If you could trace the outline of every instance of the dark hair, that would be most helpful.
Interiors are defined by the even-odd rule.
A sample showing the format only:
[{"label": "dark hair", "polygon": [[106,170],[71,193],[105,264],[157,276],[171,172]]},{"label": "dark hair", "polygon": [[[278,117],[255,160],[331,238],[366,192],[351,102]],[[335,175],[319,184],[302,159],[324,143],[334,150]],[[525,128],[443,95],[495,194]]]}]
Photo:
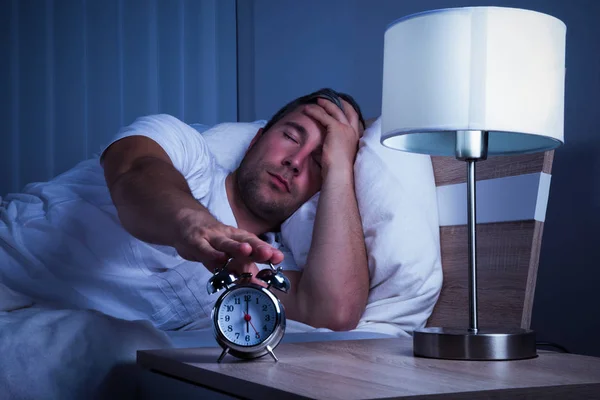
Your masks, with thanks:
[{"label": "dark hair", "polygon": [[280,109],[267,123],[264,127],[264,132],[266,132],[280,120],[288,114],[294,111],[298,107],[305,104],[312,104],[317,103],[317,98],[324,98],[331,101],[342,109],[342,105],[338,98],[338,97],[348,102],[355,110],[357,112],[360,123],[366,128],[362,113],[358,104],[353,97],[347,94],[335,91],[329,88],[324,88],[317,91],[298,98],[290,102]]}]

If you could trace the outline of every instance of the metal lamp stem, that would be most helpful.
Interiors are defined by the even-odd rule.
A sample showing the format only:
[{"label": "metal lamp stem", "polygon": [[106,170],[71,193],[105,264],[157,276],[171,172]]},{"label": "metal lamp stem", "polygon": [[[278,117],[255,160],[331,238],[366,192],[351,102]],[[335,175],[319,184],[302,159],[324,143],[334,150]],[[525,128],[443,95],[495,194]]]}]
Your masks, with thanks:
[{"label": "metal lamp stem", "polygon": [[456,158],[467,162],[467,186],[468,208],[467,212],[468,222],[468,240],[469,262],[469,331],[472,333],[477,333],[479,328],[477,311],[478,307],[477,298],[477,272],[476,219],[476,161],[487,159],[488,141],[488,133],[484,131],[457,131],[455,149]]},{"label": "metal lamp stem", "polygon": [[477,277],[476,234],[476,160],[470,159],[467,162],[467,170],[468,174],[467,179],[468,203],[468,239],[469,261],[469,322],[470,320],[469,330],[474,333],[478,332],[477,297]]}]

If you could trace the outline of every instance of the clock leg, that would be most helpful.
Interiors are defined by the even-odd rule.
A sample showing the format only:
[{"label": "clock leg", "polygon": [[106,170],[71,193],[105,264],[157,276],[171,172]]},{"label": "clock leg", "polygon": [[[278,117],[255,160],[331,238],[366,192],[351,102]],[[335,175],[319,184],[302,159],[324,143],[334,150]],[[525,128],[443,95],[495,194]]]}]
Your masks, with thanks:
[{"label": "clock leg", "polygon": [[266,348],[268,352],[273,358],[277,363],[278,360],[273,351],[271,347],[270,346],[266,346]]},{"label": "clock leg", "polygon": [[229,351],[229,348],[225,348],[222,352],[217,362],[220,363],[225,356]]}]

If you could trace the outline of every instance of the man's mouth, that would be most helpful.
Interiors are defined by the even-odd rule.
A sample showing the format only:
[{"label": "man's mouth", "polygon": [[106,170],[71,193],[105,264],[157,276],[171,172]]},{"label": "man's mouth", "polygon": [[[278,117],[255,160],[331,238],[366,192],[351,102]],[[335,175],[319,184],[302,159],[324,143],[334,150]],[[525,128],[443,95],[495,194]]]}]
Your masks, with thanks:
[{"label": "man's mouth", "polygon": [[281,176],[277,174],[268,172],[268,174],[272,176],[274,178],[273,181],[275,181],[277,183],[284,189],[288,192],[290,192],[290,186],[288,181]]}]

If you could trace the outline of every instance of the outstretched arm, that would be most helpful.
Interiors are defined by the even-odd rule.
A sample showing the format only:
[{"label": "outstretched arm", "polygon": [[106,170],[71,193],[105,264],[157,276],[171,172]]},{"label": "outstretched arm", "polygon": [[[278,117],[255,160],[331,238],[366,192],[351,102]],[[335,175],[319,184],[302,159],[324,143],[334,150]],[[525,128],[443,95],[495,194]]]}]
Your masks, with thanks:
[{"label": "outstretched arm", "polygon": [[287,272],[292,284],[292,293],[282,297],[289,317],[316,327],[325,327],[335,330],[349,330],[355,328],[366,306],[369,287],[369,277],[364,237],[354,187],[354,177],[353,168],[359,139],[362,132],[357,115],[351,105],[344,101],[344,112],[327,100],[319,99],[318,104],[305,106],[304,112],[326,127],[326,135],[323,146],[322,165],[322,174],[323,180],[314,227],[312,242],[306,265],[302,272]]},{"label": "outstretched arm", "polygon": [[252,261],[263,262],[268,260],[276,264],[283,260],[283,254],[247,231],[224,225],[212,216],[208,210],[194,198],[184,177],[174,166],[166,152],[153,140],[143,136],[130,136],[113,143],[105,152],[102,159],[106,181],[120,220],[125,229],[134,236],[147,242],[173,246],[181,256],[189,260],[201,262],[211,271],[217,266],[223,265],[228,257],[249,257]]}]

